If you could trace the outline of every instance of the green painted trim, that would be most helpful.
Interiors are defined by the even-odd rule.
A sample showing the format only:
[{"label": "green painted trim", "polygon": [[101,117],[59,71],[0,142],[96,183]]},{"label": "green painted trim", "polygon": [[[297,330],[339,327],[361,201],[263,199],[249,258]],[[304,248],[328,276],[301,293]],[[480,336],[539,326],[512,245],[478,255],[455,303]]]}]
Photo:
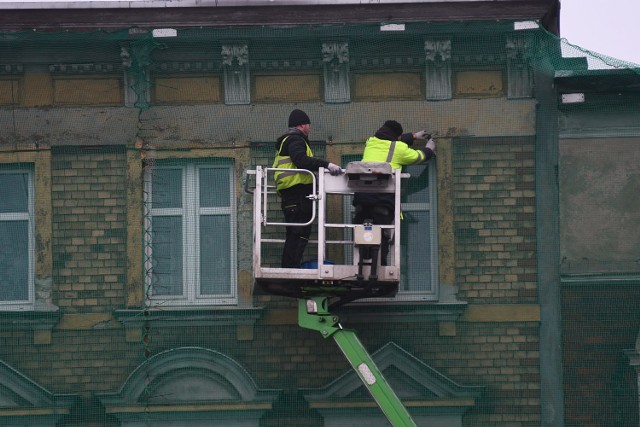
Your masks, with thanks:
[{"label": "green painted trim", "polygon": [[[559,126],[558,97],[552,59],[547,57],[535,62],[534,75],[534,85],[538,104],[536,114],[535,182],[536,216],[536,254],[538,298],[540,305],[539,343],[540,347],[540,427],[564,427],[564,398],[562,352],[562,340],[560,280],[560,246],[558,165],[559,153]],[[544,40],[538,48],[547,49],[559,48],[550,40]]]},{"label": "green painted trim", "polygon": [[69,414],[71,410],[64,408],[39,408],[35,409],[0,409],[0,419],[3,417],[29,416],[48,415],[52,415]]},{"label": "green painted trim", "polygon": [[605,285],[636,285],[640,284],[640,273],[616,274],[584,273],[586,274],[566,274],[561,276],[561,286]]},{"label": "green painted trim", "polygon": [[140,406],[116,406],[106,408],[105,412],[109,414],[140,413],[186,412],[233,411],[260,410],[268,410],[272,409],[272,403],[252,403],[248,404],[240,403],[237,404],[229,403],[223,404],[195,405]]},{"label": "green painted trim", "polygon": [[609,138],[632,137],[636,137],[640,136],[640,127],[634,126],[630,126],[628,127],[611,127],[603,128],[605,127],[592,128],[586,127],[561,129],[559,135],[560,139],[573,139],[596,138]]},{"label": "green painted trim", "polygon": [[[407,407],[472,407],[476,405],[475,399],[439,399],[435,400],[420,400],[404,401],[403,404]],[[371,401],[365,402],[345,402],[325,401],[311,402],[308,406],[313,409],[340,409],[363,408],[377,408],[378,406],[375,402]]]}]

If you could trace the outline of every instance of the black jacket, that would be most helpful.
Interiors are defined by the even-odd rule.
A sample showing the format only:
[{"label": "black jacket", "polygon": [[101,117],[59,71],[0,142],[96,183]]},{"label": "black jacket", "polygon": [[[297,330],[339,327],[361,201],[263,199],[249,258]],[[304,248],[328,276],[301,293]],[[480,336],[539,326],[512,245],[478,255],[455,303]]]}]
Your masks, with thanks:
[{"label": "black jacket", "polygon": [[[296,128],[289,128],[286,133],[277,139],[276,144],[276,152],[280,150],[280,156],[289,156],[297,169],[304,169],[315,172],[321,167],[328,168],[329,162],[320,158],[307,156],[307,144],[309,144],[308,138],[303,132]],[[300,195],[305,196],[311,194],[311,185],[299,184],[281,191],[282,197],[288,197],[294,195]],[[279,148],[282,143],[282,149]],[[282,141],[286,138],[283,144]]]}]

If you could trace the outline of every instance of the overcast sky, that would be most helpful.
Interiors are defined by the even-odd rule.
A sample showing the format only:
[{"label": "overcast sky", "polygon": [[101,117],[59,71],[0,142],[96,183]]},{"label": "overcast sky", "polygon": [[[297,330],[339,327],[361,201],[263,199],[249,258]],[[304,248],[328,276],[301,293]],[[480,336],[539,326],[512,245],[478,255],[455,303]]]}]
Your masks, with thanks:
[{"label": "overcast sky", "polygon": [[598,53],[640,65],[640,0],[561,0],[560,25],[560,35],[570,43]]}]

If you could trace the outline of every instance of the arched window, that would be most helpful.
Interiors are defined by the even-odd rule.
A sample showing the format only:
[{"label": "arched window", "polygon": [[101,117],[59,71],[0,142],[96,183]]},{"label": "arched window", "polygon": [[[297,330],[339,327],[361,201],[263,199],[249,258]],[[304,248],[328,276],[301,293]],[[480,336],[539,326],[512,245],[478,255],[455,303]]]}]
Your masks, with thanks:
[{"label": "arched window", "polygon": [[263,414],[272,408],[272,404],[279,394],[278,390],[259,390],[254,381],[244,368],[232,359],[219,352],[197,347],[184,347],[166,351],[153,356],[135,369],[118,392],[98,396],[108,413],[119,419],[123,427],[138,425],[142,422],[152,422],[156,427],[183,426],[212,426],[219,425],[224,427],[259,425],[259,421]]}]

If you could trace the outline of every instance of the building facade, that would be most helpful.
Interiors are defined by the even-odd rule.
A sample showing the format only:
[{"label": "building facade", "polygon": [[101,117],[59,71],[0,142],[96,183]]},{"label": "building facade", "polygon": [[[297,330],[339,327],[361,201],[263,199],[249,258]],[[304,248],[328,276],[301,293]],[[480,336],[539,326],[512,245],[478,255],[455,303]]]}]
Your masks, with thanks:
[{"label": "building facade", "polygon": [[[638,420],[637,367],[637,266],[632,262],[637,244],[614,247],[637,223],[627,187],[611,195],[597,180],[615,165],[621,172],[605,179],[633,184],[638,131],[633,119],[633,79],[612,88],[602,83],[583,104],[564,103],[561,94],[586,93],[593,81],[574,74],[559,80],[559,71],[581,69],[583,63],[562,59],[557,34],[557,2],[471,2],[461,1],[315,5],[250,2],[241,6],[178,7],[168,13],[159,8],[67,8],[64,15],[51,9],[11,10],[3,14],[0,65],[0,220],[4,271],[0,293],[0,425],[119,426],[225,425],[298,426],[388,425],[334,343],[298,326],[295,299],[254,294],[252,267],[252,200],[247,170],[272,164],[276,139],[285,131],[289,112],[300,107],[312,117],[311,145],[315,154],[343,166],[361,156],[364,142],[388,118],[401,122],[406,131],[429,130],[438,143],[436,160],[408,169],[413,178],[403,199],[401,290],[394,299],[355,302],[339,309],[344,326],[356,330],[419,426],[633,425]],[[588,217],[594,223],[608,212],[626,218],[618,235],[599,229],[609,248],[592,249],[592,240],[573,228]],[[584,215],[591,202],[584,181],[602,197],[613,196],[612,210]],[[627,93],[603,125],[585,126],[605,116],[607,93]],[[600,314],[590,309],[607,296],[611,283],[627,297],[612,297]],[[613,379],[600,389],[584,382],[593,371]],[[607,160],[596,177],[583,168],[602,153]],[[593,370],[584,354],[593,354],[596,346],[602,366]],[[335,206],[335,216],[349,217],[349,206]],[[600,148],[614,136],[615,150]],[[612,324],[611,311],[620,313],[621,321]],[[601,408],[587,402],[597,395]]]}]

